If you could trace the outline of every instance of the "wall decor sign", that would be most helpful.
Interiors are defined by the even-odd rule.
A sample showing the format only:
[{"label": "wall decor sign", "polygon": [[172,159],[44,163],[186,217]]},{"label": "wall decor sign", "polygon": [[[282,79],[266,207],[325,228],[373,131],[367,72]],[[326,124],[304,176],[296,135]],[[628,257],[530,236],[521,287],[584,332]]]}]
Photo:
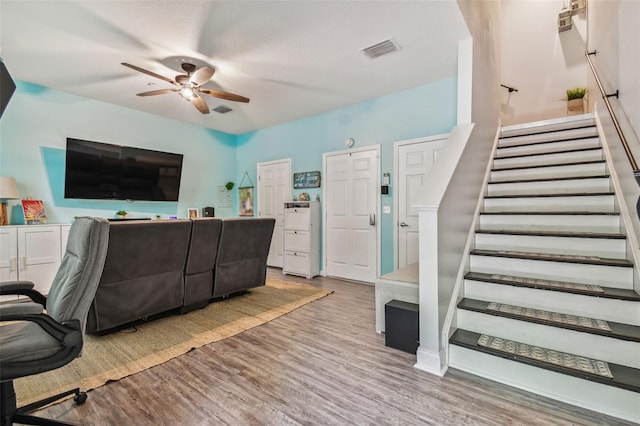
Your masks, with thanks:
[{"label": "wall decor sign", "polygon": [[307,172],[293,173],[293,185],[294,189],[307,188],[317,188],[321,186],[321,171],[311,171]]}]

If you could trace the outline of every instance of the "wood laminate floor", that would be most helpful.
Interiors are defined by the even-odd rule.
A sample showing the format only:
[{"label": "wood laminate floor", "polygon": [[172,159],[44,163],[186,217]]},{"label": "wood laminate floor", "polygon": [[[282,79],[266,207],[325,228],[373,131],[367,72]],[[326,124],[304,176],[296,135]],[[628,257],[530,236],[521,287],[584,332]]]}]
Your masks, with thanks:
[{"label": "wood laminate floor", "polygon": [[70,400],[40,411],[40,415],[88,425],[443,425],[561,425],[630,424],[622,421],[535,395],[451,369],[441,378],[413,368],[416,356],[385,347],[384,336],[375,333],[374,286],[318,277],[310,280],[282,276],[279,269],[271,269],[268,275],[276,279],[299,280],[335,291],[332,295],[298,309],[292,313],[228,339],[199,348],[166,363],[91,391],[85,405],[77,406]]}]

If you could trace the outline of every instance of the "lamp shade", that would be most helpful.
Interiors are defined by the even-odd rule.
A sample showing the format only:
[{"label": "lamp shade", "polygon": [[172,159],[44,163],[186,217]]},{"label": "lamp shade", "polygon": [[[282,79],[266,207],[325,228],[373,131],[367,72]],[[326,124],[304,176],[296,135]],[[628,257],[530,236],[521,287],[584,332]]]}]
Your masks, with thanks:
[{"label": "lamp shade", "polygon": [[11,177],[6,177],[0,176],[0,199],[19,199],[19,196],[15,179]]}]

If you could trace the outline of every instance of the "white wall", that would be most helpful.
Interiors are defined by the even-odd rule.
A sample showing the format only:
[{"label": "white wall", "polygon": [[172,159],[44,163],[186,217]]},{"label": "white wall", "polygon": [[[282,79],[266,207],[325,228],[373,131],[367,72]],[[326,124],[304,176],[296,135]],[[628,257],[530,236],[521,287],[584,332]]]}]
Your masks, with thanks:
[{"label": "white wall", "polygon": [[[640,163],[640,83],[640,25],[640,2],[627,0],[590,0],[588,18],[589,35],[588,39],[589,51],[597,51],[591,58],[606,92],[611,93],[619,89],[619,98],[609,98],[613,110],[636,161]],[[603,100],[600,96],[595,80],[590,72],[590,91],[599,95],[595,99],[594,106],[603,134],[603,143],[610,153],[614,166],[612,176],[619,186],[618,195],[623,197],[620,208],[630,240],[637,243],[631,245],[629,252],[635,256],[635,264],[640,258],[637,242],[640,238],[640,225],[636,204],[640,195],[640,189],[625,151]],[[636,291],[640,291],[640,280],[637,276],[634,285]]]},{"label": "white wall", "polygon": [[584,55],[586,48],[586,16],[585,12],[572,16],[573,28],[558,34],[557,25],[558,15],[563,6],[569,4],[569,0],[501,0],[501,23],[502,27],[501,48],[501,82],[519,90],[509,95],[506,89],[501,90],[501,119],[503,124],[509,124],[561,117],[566,115],[566,104],[562,100],[568,87],[587,87],[587,67]]},{"label": "white wall", "polygon": [[[460,43],[460,52],[468,56],[459,58],[459,68],[472,66],[471,75],[468,69],[458,69],[459,76],[471,76],[471,100],[467,99],[469,92],[459,93],[458,103],[471,103],[471,124],[458,123],[441,152],[440,157],[426,178],[425,186],[431,189],[417,202],[420,218],[420,346],[418,350],[416,367],[437,374],[443,374],[446,367],[446,346],[443,342],[443,328],[452,297],[457,297],[454,291],[460,265],[466,255],[465,248],[483,182],[484,176],[499,123],[500,27],[499,3],[491,1],[458,0],[460,9],[472,36],[472,49],[464,41]],[[461,114],[460,119],[465,121],[465,114]]]}]

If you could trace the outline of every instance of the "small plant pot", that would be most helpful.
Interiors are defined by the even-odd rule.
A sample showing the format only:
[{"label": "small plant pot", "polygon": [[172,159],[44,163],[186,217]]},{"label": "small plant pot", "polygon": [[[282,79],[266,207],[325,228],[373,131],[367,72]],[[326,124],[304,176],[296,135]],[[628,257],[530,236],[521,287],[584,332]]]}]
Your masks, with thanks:
[{"label": "small plant pot", "polygon": [[578,99],[574,99],[567,101],[567,114],[570,115],[574,115],[583,114],[585,109],[584,106],[584,98],[580,98]]}]

